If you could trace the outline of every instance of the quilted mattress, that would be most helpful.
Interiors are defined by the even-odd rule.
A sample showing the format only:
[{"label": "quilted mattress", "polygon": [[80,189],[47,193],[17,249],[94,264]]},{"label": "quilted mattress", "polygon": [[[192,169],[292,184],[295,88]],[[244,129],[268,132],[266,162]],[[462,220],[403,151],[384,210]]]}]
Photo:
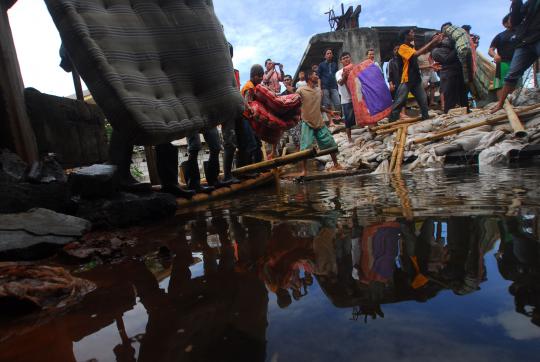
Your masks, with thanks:
[{"label": "quilted mattress", "polygon": [[125,134],[136,144],[146,145],[167,142],[239,117],[243,110],[243,102],[237,88],[228,46],[221,25],[214,12],[211,0],[44,0],[72,60],[95,99],[115,129]]}]

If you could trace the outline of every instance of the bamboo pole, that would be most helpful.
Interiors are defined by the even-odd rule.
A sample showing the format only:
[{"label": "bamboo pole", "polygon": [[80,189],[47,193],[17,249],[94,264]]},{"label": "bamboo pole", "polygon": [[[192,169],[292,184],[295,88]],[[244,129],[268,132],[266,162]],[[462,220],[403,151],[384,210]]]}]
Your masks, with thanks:
[{"label": "bamboo pole", "polygon": [[394,141],[394,146],[393,150],[389,167],[389,172],[393,172],[394,168],[395,168],[396,160],[398,152],[398,144],[400,143],[402,132],[402,128],[399,128],[397,131],[396,137]]},{"label": "bamboo pole", "polygon": [[374,127],[370,129],[371,131],[375,132],[392,128],[406,124],[414,123],[422,120],[422,119],[421,115],[417,117],[413,118],[385,124],[383,125]]},{"label": "bamboo pole", "polygon": [[408,133],[408,125],[404,125],[402,129],[402,133],[399,145],[398,153],[397,155],[395,169],[394,173],[400,174],[401,172],[401,167],[403,162],[404,152],[404,147],[405,149]]},{"label": "bamboo pole", "polygon": [[[427,137],[415,139],[413,142],[415,144],[419,144],[438,140],[448,136],[456,134],[472,129],[487,125],[492,125],[508,119],[508,115],[504,114],[505,115],[496,116],[486,120],[479,122],[460,127],[437,133],[433,135]],[[540,104],[536,104],[536,105],[524,108],[516,113],[523,117],[533,116],[540,113],[540,109],[536,109],[540,106]]]},{"label": "bamboo pole", "polygon": [[514,131],[514,136],[518,138],[523,138],[528,136],[528,134],[520,120],[514,109],[508,100],[507,99],[504,103],[504,108],[508,117],[510,125]]},{"label": "bamboo pole", "polygon": [[284,165],[301,161],[306,159],[318,157],[334,153],[338,151],[337,147],[331,148],[317,152],[317,150],[314,146],[313,148],[298,152],[294,153],[281,157],[277,157],[273,159],[264,161],[239,168],[232,171],[233,175],[238,175],[246,173],[266,170],[278,167]]}]

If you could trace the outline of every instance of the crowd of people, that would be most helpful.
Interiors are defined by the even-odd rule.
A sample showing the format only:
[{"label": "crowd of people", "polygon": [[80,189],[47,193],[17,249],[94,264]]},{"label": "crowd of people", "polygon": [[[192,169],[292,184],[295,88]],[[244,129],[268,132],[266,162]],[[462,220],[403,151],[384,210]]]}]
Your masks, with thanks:
[{"label": "crowd of people", "polygon": [[[304,150],[316,144],[322,150],[336,147],[336,152],[332,153],[333,166],[330,170],[338,170],[342,168],[337,159],[337,145],[329,129],[337,123],[343,122],[347,132],[348,140],[352,143],[351,129],[356,125],[366,125],[363,119],[359,119],[353,95],[358,96],[359,88],[350,89],[352,83],[347,81],[354,63],[376,65],[382,73],[382,68],[375,60],[375,49],[366,49],[365,59],[352,59],[351,54],[344,48],[337,58],[334,49],[324,49],[322,61],[299,73],[295,85],[291,75],[285,74],[283,65],[268,59],[262,65],[256,64],[251,67],[249,80],[242,85],[239,78],[239,71],[235,70],[237,84],[244,101],[245,109],[242,118],[221,125],[222,139],[216,128],[202,132],[210,151],[209,159],[205,164],[205,173],[208,186],[201,186],[197,157],[202,148],[198,133],[188,138],[188,160],[181,165],[188,190],[180,188],[173,166],[160,166],[171,162],[158,160],[158,170],[164,191],[172,193],[179,197],[189,197],[199,192],[210,192],[216,188],[238,182],[231,172],[235,159],[237,168],[262,161],[263,157],[261,136],[254,127],[253,120],[256,113],[252,106],[255,99],[257,86],[264,86],[278,96],[287,97],[297,94],[301,100],[301,121],[292,128],[280,130],[282,139],[292,140],[297,150]],[[419,40],[414,28],[403,29],[400,33],[385,71],[387,88],[374,87],[375,91],[387,93],[391,102],[385,110],[390,123],[407,117],[406,108],[411,92],[418,104],[422,119],[428,119],[430,106],[437,107],[436,93],[439,88],[439,103],[444,114],[456,107],[466,107],[469,112],[470,99],[478,96],[474,81],[476,66],[476,49],[479,44],[479,37],[471,33],[471,26],[465,25],[460,27],[447,22],[417,49],[414,42]],[[488,51],[496,65],[494,88],[498,90],[498,104],[492,108],[492,113],[502,108],[505,100],[516,86],[524,73],[540,57],[540,0],[512,0],[510,12],[501,20],[505,30],[494,38]],[[280,141],[271,143],[272,149],[268,157],[277,157]],[[219,178],[220,169],[219,156],[222,146],[224,151],[223,160],[223,178]],[[306,175],[307,169],[305,161],[300,176]],[[158,155],[163,153],[161,145],[156,148]],[[383,98],[387,95],[375,94],[375,98]],[[361,89],[371,85],[363,83]],[[160,157],[172,160],[172,151],[170,157]],[[231,58],[234,49],[230,46]]]}]

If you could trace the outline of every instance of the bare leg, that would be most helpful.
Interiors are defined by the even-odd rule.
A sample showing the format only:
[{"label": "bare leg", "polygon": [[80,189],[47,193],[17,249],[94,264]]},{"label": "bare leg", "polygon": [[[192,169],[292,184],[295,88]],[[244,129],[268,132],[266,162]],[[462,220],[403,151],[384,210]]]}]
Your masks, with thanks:
[{"label": "bare leg", "polygon": [[515,87],[505,84],[503,88],[502,89],[500,98],[496,106],[493,107],[490,111],[490,113],[494,113],[503,108],[505,100],[506,100],[507,96],[513,92],[514,88]]},{"label": "bare leg", "polygon": [[351,143],[353,143],[352,136],[352,132],[350,128],[346,128],[346,133],[348,138],[348,142]]},{"label": "bare leg", "polygon": [[333,153],[332,155],[331,153],[332,162],[333,160],[334,166],[329,170],[332,171],[342,170],[343,168],[339,163],[337,159],[337,153]]},{"label": "bare leg", "polygon": [[407,108],[403,107],[400,113],[400,119],[404,119],[409,117],[408,116],[406,113],[406,109]]},{"label": "bare leg", "polygon": [[302,161],[302,171],[301,176],[306,176],[307,174],[307,160],[303,160],[305,161]]}]

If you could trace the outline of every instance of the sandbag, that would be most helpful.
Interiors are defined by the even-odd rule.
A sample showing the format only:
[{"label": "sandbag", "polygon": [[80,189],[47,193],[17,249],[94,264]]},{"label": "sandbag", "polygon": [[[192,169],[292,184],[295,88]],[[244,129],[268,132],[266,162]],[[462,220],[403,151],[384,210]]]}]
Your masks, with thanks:
[{"label": "sandbag", "polygon": [[272,90],[260,84],[256,86],[255,93],[255,99],[265,105],[268,110],[276,115],[281,116],[286,114],[292,111],[299,109],[301,105],[301,98],[299,94],[295,94],[283,95],[284,96],[276,95]]},{"label": "sandbag", "polygon": [[364,126],[374,124],[391,114],[392,98],[383,76],[381,69],[372,60],[367,60],[359,64],[354,65],[350,71],[348,68],[347,86],[351,94],[356,122],[357,125]]},{"label": "sandbag", "polygon": [[215,14],[211,1],[165,0],[83,0],[45,0],[46,4],[73,63],[88,87],[93,97],[115,129],[135,144],[158,144],[178,139],[225,122],[238,119],[243,110],[243,101],[238,91],[228,45],[220,23]]}]

